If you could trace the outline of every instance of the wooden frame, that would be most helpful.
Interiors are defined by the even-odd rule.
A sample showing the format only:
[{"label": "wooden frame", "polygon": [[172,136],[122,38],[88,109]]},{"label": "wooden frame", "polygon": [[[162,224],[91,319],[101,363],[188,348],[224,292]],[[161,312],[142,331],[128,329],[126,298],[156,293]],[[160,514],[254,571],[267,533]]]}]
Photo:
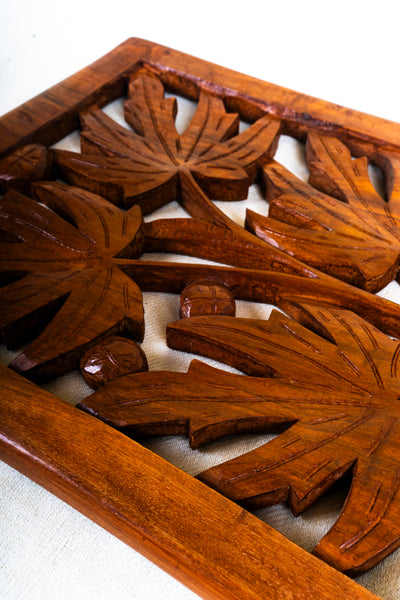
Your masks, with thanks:
[{"label": "wooden frame", "polygon": [[[1,436],[1,458],[66,501],[156,562],[198,593],[211,598],[257,598],[262,597],[283,598],[290,592],[294,598],[336,598],[342,594],[364,599],[375,597],[347,578],[298,548],[267,526],[232,503],[90,416],[69,407],[9,371],[2,369]],[[128,40],[102,59],[0,119],[0,155],[6,155],[20,145],[34,142],[50,145],[76,128],[79,113],[94,105],[101,106],[122,94],[128,74],[145,64],[159,76],[166,85],[191,98],[197,98],[199,88],[218,91],[228,107],[251,121],[266,111],[283,119],[285,131],[300,138],[309,130],[339,135],[354,153],[376,158],[378,149],[393,152],[400,150],[400,126],[304,96],[207,63],[161,46],[140,40]],[[78,456],[71,441],[62,432],[67,432],[73,423],[78,431],[77,445],[85,450]],[[184,501],[188,507],[188,515],[175,527],[176,508]],[[106,452],[100,454],[92,440],[102,438]],[[159,490],[160,472],[168,493]],[[212,526],[214,533],[212,546],[207,531]],[[237,539],[241,539],[241,552],[237,552]],[[145,463],[146,481],[140,476]],[[25,394],[25,401],[21,403],[20,390]],[[277,565],[276,556],[279,552],[281,559]],[[136,483],[127,485],[129,478]]]}]

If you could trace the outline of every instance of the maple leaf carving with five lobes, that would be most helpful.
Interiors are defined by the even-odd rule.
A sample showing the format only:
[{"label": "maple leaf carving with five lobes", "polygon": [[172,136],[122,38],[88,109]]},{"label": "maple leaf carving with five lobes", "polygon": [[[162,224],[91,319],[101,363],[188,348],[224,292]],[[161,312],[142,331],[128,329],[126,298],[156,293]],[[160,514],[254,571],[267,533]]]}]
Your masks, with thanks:
[{"label": "maple leaf carving with five lobes", "polygon": [[193,360],[188,373],[154,372],[132,375],[119,379],[85,399],[81,407],[112,425],[130,432],[159,435],[187,433],[193,449],[223,435],[244,431],[284,431],[269,443],[250,452],[203,472],[199,478],[230,498],[251,507],[260,507],[287,501],[296,515],[302,512],[317,500],[330,486],[347,472],[352,473],[352,485],[342,513],[337,522],[315,549],[315,553],[338,568],[354,575],[368,569],[400,545],[400,363],[400,345],[398,340],[393,340],[352,312],[335,308],[302,305],[303,325],[275,310],[268,321],[218,316],[196,317],[182,320],[168,327],[168,342],[171,347],[206,355],[235,366],[251,376],[234,375]]},{"label": "maple leaf carving with five lobes", "polygon": [[40,378],[76,368],[79,358],[88,345],[110,333],[124,333],[141,340],[144,333],[144,318],[141,292],[136,283],[120,270],[116,257],[140,255],[143,240],[141,210],[136,206],[124,213],[105,200],[85,190],[51,182],[36,184],[35,193],[41,204],[15,191],[9,191],[0,202],[0,272],[7,285],[1,288],[0,301],[0,338],[9,348],[16,347],[38,335],[9,366],[27,375]]},{"label": "maple leaf carving with five lobes", "polygon": [[336,138],[309,132],[306,145],[306,156],[310,171],[309,183],[303,182],[274,160],[263,166],[267,198],[270,203],[269,218],[248,210],[246,227],[262,239],[304,262],[343,280],[372,292],[378,291],[397,276],[399,266],[400,246],[400,161],[396,155],[387,153],[377,157],[385,175],[387,201],[380,196],[372,184],[368,170],[368,161],[366,157],[353,159],[347,147]]},{"label": "maple leaf carving with five lobes", "polygon": [[[0,339],[10,349],[18,348],[22,343],[30,342],[9,366],[28,377],[40,380],[77,368],[79,357],[88,347],[107,335],[118,333],[141,340],[144,332],[142,297],[135,279],[145,291],[167,291],[180,292],[195,274],[191,265],[137,260],[142,252],[175,252],[197,256],[250,269],[256,263],[260,269],[268,269],[276,261],[291,271],[308,274],[307,267],[269,246],[237,225],[237,233],[227,227],[196,219],[157,220],[147,224],[143,223],[140,208],[136,205],[125,211],[94,194],[80,188],[53,182],[42,182],[33,186],[37,201],[11,190],[0,201]],[[208,267],[207,276],[224,279],[226,268]],[[245,280],[253,282],[254,272],[246,269]],[[245,298],[248,284],[243,283]],[[393,311],[389,303],[384,310]],[[309,294],[307,285],[301,285]],[[331,300],[335,301],[336,289]]]},{"label": "maple leaf carving with five lobes", "polygon": [[[106,335],[121,334],[142,340],[144,328],[141,290],[180,293],[190,280],[201,278],[228,284],[238,298],[264,302],[276,302],[283,307],[293,297],[306,300],[316,294],[327,303],[351,308],[355,306],[367,318],[373,319],[390,334],[396,335],[399,321],[397,305],[337,281],[332,285],[327,276],[313,277],[307,266],[275,249],[238,226],[232,228],[196,218],[182,219],[162,219],[143,224],[140,208],[135,205],[126,212],[87,190],[53,182],[40,182],[33,187],[37,202],[14,191],[9,191],[0,202],[0,337],[9,349],[16,349],[23,343],[30,342],[9,366],[28,377],[39,381],[77,368],[79,356]],[[242,267],[238,269],[223,267],[140,260],[142,252],[156,251],[187,254]],[[338,297],[338,284],[343,290]]]},{"label": "maple leaf carving with five lobes", "polygon": [[100,194],[119,206],[140,205],[144,215],[179,197],[187,209],[190,204],[190,190],[185,191],[187,187],[187,180],[195,181],[207,195],[214,199],[231,200],[244,199],[255,175],[256,167],[265,156],[273,153],[279,137],[280,121],[267,115],[258,120],[242,133],[238,134],[239,118],[237,114],[227,113],[221,98],[201,90],[196,112],[185,132],[180,136],[175,127],[177,104],[175,98],[165,98],[162,83],[155,75],[144,69],[136,73],[129,86],[129,97],[125,104],[125,119],[133,130],[122,127],[100,110],[82,115],[81,154],[60,150],[55,151],[55,157],[62,173],[70,182]]}]

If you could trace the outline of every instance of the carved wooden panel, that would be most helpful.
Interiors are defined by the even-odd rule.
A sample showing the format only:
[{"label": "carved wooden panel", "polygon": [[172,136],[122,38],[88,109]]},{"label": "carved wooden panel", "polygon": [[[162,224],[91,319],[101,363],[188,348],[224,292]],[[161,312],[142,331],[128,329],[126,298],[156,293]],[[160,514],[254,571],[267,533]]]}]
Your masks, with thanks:
[{"label": "carved wooden panel", "polygon": [[248,228],[260,237],[293,255],[341,279],[373,292],[378,291],[397,276],[399,259],[398,203],[400,186],[399,159],[397,155],[384,152],[376,158],[386,175],[385,198],[378,194],[371,181],[368,172],[368,160],[364,156],[353,160],[347,147],[337,139],[329,136],[309,133],[307,137],[306,150],[310,172],[308,184],[300,180],[273,160],[263,166],[264,180],[270,205],[269,218],[249,212],[246,223]]},{"label": "carved wooden panel", "polygon": [[[89,397],[80,404],[82,408],[124,431],[157,435],[176,433],[188,434],[192,448],[196,448],[218,437],[240,431],[285,431],[271,442],[249,453],[205,471],[199,478],[233,500],[256,508],[287,501],[294,513],[299,514],[319,499],[323,492],[347,472],[352,471],[353,482],[344,510],[334,526],[318,545],[314,552],[338,568],[355,574],[366,569],[398,544],[399,484],[398,450],[399,342],[391,339],[353,313],[337,309],[303,305],[304,317],[318,334],[275,311],[267,321],[219,316],[192,317],[171,325],[168,329],[168,342],[171,347],[200,353],[233,365],[251,377],[233,375],[193,360],[188,373],[156,372],[124,377]],[[156,397],[149,411],[148,398],[156,388]]]},{"label": "carved wooden panel", "polygon": [[[367,570],[399,546],[399,483],[398,378],[400,306],[373,294],[398,276],[400,235],[398,226],[400,126],[271,86],[142,40],[129,40],[100,61],[0,120],[0,255],[0,333],[3,344],[20,351],[7,368],[1,367],[1,456],[166,567],[198,592],[216,598],[255,598],[282,593],[298,598],[337,598],[340,593],[362,598],[373,597],[321,561],[353,575]],[[126,436],[186,434],[193,449],[221,436],[244,431],[274,431],[280,434],[267,445],[202,473],[196,482],[147,452]],[[230,501],[252,508],[287,501],[296,515],[305,510],[347,473],[353,482],[341,517],[316,548],[317,559],[296,548]],[[174,292],[182,319],[167,328],[168,346],[209,357],[238,368],[244,375],[230,374],[195,360],[187,373],[150,371],[139,344],[145,335],[142,291]],[[26,379],[39,383],[80,367],[91,387],[99,389],[74,408],[67,407]],[[282,131],[305,141],[310,174],[308,183],[299,180],[273,158]],[[268,216],[248,211],[244,228],[215,206],[214,200],[242,201],[254,181],[260,181],[270,208]],[[279,308],[268,321],[235,317],[235,299],[274,304]],[[183,134],[175,129],[176,101],[165,89],[197,100],[197,110]],[[50,145],[79,126],[82,152],[50,149]],[[179,201],[188,217],[150,220],[145,216],[173,201]],[[100,109],[108,101],[125,94],[125,128]],[[175,253],[216,262],[222,266],[147,259],[150,253]],[[87,447],[81,457],[76,457],[65,432],[75,420]],[[123,474],[139,468],[140,459],[148,482],[136,483],[133,497]],[[382,168],[384,191],[379,194],[368,175],[370,161]],[[201,498],[201,510],[182,515],[179,508]],[[227,533],[236,519],[235,536],[243,536],[241,553]],[[95,435],[105,438],[103,451],[87,441]],[[208,532],[221,518],[210,553]],[[279,547],[280,558],[266,549],[267,539]],[[156,489],[167,507],[155,509]],[[248,120],[249,126],[239,132],[239,119]],[[322,572],[327,578],[323,588],[316,582]],[[226,550],[231,564],[220,562]],[[146,494],[153,499],[143,508]]]}]

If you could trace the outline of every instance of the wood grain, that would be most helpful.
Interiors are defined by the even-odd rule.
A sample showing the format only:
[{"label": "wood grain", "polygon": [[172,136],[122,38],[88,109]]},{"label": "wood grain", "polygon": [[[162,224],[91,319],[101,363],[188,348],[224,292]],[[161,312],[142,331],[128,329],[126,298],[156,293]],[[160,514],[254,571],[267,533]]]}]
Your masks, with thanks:
[{"label": "wood grain", "polygon": [[356,312],[390,336],[400,337],[400,327],[399,322],[400,310],[397,304],[386,299],[356,288],[338,280],[327,276],[303,277],[282,272],[244,268],[236,268],[154,261],[132,261],[118,261],[119,268],[135,280],[143,291],[161,291],[180,294],[187,284],[198,279],[223,284],[230,289],[236,299],[273,304],[281,308],[298,320],[302,321],[302,312],[300,306],[303,302],[336,306]]},{"label": "wood grain", "polygon": [[0,158],[0,190],[3,194],[9,188],[18,189],[22,191],[28,191],[30,182],[40,179],[44,177],[48,168],[48,155],[46,147],[38,144],[28,144],[21,146],[17,149],[9,154]]},{"label": "wood grain", "polygon": [[144,319],[141,290],[115,264],[113,257],[128,252],[135,257],[140,251],[142,238],[140,209],[134,206],[129,213],[123,214],[106,201],[83,190],[52,182],[36,184],[35,195],[42,204],[12,190],[1,199],[0,228],[17,240],[0,242],[0,270],[17,279],[0,290],[0,332],[2,341],[10,347],[17,347],[22,343],[30,342],[12,362],[12,368],[36,379],[55,376],[61,372],[77,368],[80,356],[89,346],[108,335],[125,333],[141,341],[144,334]]},{"label": "wood grain", "polygon": [[[278,600],[287,599],[287,589],[291,589],[291,598],[311,600],[323,598],[335,600],[343,594],[358,600],[372,600],[375,596],[294,545],[258,519],[119,433],[86,414],[70,406],[25,380],[1,365],[0,412],[2,431],[0,439],[1,458],[135,548],[205,598],[251,600],[269,597]],[[281,559],[271,568],[278,553]]]},{"label": "wood grain", "polygon": [[[130,39],[97,62],[0,119],[0,151],[4,188],[15,186],[35,195],[35,201],[12,190],[2,199],[0,231],[1,339],[11,347],[30,342],[10,366],[30,377],[50,377],[76,367],[83,352],[113,333],[143,338],[142,289],[180,293],[186,285],[200,279],[208,286],[226,285],[233,297],[277,304],[302,325],[316,327],[328,345],[332,340],[315,314],[341,314],[343,308],[353,310],[387,334],[400,337],[400,307],[319,271],[316,267],[373,291],[398,275],[397,205],[399,200],[400,126],[260,81],[143,40]],[[373,598],[369,594],[294,546],[224,498],[171,467],[99,421],[65,405],[8,370],[1,368],[1,457],[157,561],[206,597],[228,598],[282,598]],[[325,483],[289,498],[295,510],[301,510],[357,459],[354,488],[366,510],[351,527],[343,519],[318,549],[320,556],[351,572],[362,571],[394,548],[392,516],[398,486],[393,454],[398,455],[395,403],[381,371],[390,362],[395,380],[398,354],[392,344],[356,316],[346,318],[352,332],[360,325],[362,333],[352,335],[364,359],[364,365],[346,348],[347,367],[364,374],[369,368],[376,387],[384,380],[381,396],[371,389],[372,414],[356,425],[359,445],[350,443],[340,452],[332,442],[337,464],[332,474],[327,463],[312,464],[315,473],[325,474]],[[312,202],[297,216],[278,200],[294,181],[281,169],[279,186],[271,174],[272,157],[281,131],[307,141],[311,173],[310,186],[319,204],[313,225],[298,237],[310,242],[308,250],[289,241],[293,226],[304,228]],[[215,206],[211,199],[241,200],[261,169],[274,196],[272,210],[280,224],[268,224],[271,245],[242,229]],[[333,224],[324,220],[321,209],[334,206],[336,234],[357,236],[356,251],[319,252],[314,238]],[[170,328],[169,343],[195,344],[201,353],[221,353],[219,334],[192,332],[196,319],[185,319],[187,331],[183,336],[181,324]],[[261,425],[288,426],[289,416],[280,414],[245,417],[241,424],[210,424],[193,432],[200,442],[215,433]],[[225,262],[236,268],[138,261],[142,251],[179,252]],[[199,101],[197,112],[185,134],[179,136],[174,129],[175,101],[164,97],[163,88]],[[176,198],[193,218],[143,224],[137,202],[147,214]],[[83,156],[57,151],[46,155],[46,148],[80,125]],[[98,109],[126,92],[125,116],[133,131],[115,125]],[[244,363],[268,376],[276,367],[251,354],[256,334],[244,326],[249,353]],[[378,198],[367,177],[367,158],[383,170],[387,199]],[[366,451],[379,462],[377,471],[367,472],[361,451],[364,428],[373,438]],[[59,175],[90,190],[48,182],[31,186],[31,180],[45,176],[54,179]],[[263,219],[249,214],[247,226],[262,236]],[[263,489],[257,496],[285,499],[286,483],[274,492]],[[217,488],[225,477],[216,470],[203,476]],[[242,360],[243,348],[230,338],[233,362]],[[368,556],[357,550],[374,537],[375,547]],[[175,428],[182,432],[188,417],[175,415]],[[287,408],[299,429],[304,425],[292,406]],[[238,117],[249,121],[248,129],[238,134]],[[345,213],[353,229],[337,225]],[[303,333],[292,344],[312,343]],[[336,427],[330,414],[320,427]],[[381,522],[389,529],[375,539]],[[236,489],[225,493],[243,501]],[[361,400],[353,412],[367,408]],[[35,144],[34,149],[26,154],[26,144]],[[104,194],[113,205],[91,192]],[[288,439],[285,449],[298,442]],[[159,432],[168,426],[159,420]],[[300,196],[305,189],[295,182]]]},{"label": "wood grain", "polygon": [[[140,209],[134,206],[126,212],[92,193],[75,187],[53,182],[34,184],[33,191],[41,204],[11,189],[1,201],[0,272],[4,284],[0,296],[0,324],[2,340],[12,349],[26,342],[31,342],[10,366],[36,380],[55,376],[77,367],[80,355],[102,338],[113,333],[120,333],[141,340],[143,335],[143,313],[141,292],[137,284],[144,290],[173,291],[180,293],[194,278],[228,286],[235,297],[276,304],[285,309],[287,301],[295,299],[327,303],[357,311],[390,335],[400,335],[400,309],[397,305],[357,289],[312,268],[257,238],[223,215],[206,196],[189,173],[184,180],[191,185],[190,201],[194,212],[199,212],[204,218],[158,220],[143,224]],[[135,260],[143,250],[148,251],[176,252],[219,261],[246,269],[232,269],[156,263]],[[292,301],[286,309],[292,314],[295,309]]]},{"label": "wood grain", "polygon": [[246,218],[246,227],[261,238],[302,261],[334,276],[373,292],[377,292],[397,276],[399,263],[400,241],[398,192],[399,186],[398,161],[393,157],[386,156],[383,197],[376,191],[369,176],[367,159],[363,157],[353,160],[347,147],[335,138],[309,133],[306,146],[310,175],[308,183],[301,181],[276,161],[271,161],[263,167],[266,196],[269,202],[269,216],[265,217],[249,211]]},{"label": "wood grain", "polygon": [[125,104],[125,118],[133,130],[118,125],[101,110],[85,113],[81,118],[81,153],[54,150],[55,159],[62,174],[71,183],[97,193],[122,206],[140,205],[145,215],[175,198],[178,193],[180,174],[190,172],[207,195],[215,199],[236,200],[245,198],[250,184],[256,172],[256,168],[262,158],[270,153],[276,145],[281,122],[267,115],[258,120],[245,131],[238,133],[239,116],[226,111],[221,99],[206,92],[200,94],[197,110],[188,128],[181,134],[176,131],[175,122],[177,108],[176,99],[164,99],[164,88],[160,79],[147,70],[141,70],[132,76],[128,90],[128,98]]},{"label": "wood grain", "polygon": [[78,125],[78,114],[93,105],[102,106],[121,95],[124,90],[128,75],[144,63],[150,66],[171,89],[186,96],[196,99],[201,88],[221,95],[229,108],[251,121],[266,112],[285,121],[285,131],[302,137],[310,129],[334,135],[347,143],[353,152],[357,151],[373,157],[377,149],[400,151],[400,125],[381,118],[375,117],[244,75],[149,41],[130,38],[99,60],[4,116],[0,123],[0,154],[7,153],[20,144],[34,141],[49,145],[72,131]]},{"label": "wood grain", "polygon": [[[224,216],[222,225],[200,218],[160,219],[144,224],[144,251],[149,252],[159,252],[180,254],[202,258],[239,267],[252,268],[256,267],[264,271],[276,270],[287,273],[293,273],[307,277],[313,274],[312,270],[306,265],[260,240]],[[212,221],[214,211],[213,207],[209,212],[204,206],[204,212]],[[193,195],[191,199],[194,207],[193,213],[198,208],[198,204]]]},{"label": "wood grain", "polygon": [[382,558],[399,546],[400,480],[400,430],[398,425],[400,388],[398,380],[400,345],[398,340],[393,340],[353,313],[337,309],[302,305],[303,314],[308,323],[308,328],[274,310],[268,321],[212,315],[184,319],[168,326],[167,339],[170,347],[206,356],[228,364],[251,376],[233,375],[194,361],[187,373],[155,372],[122,378],[84,400],[80,406],[109,423],[126,431],[149,435],[187,434],[193,449],[224,435],[245,431],[284,432],[266,445],[206,471],[198,477],[234,501],[258,508],[286,501],[297,516],[315,503],[323,493],[347,472],[352,473],[352,486],[340,518],[316,548],[316,553],[338,569],[357,575],[377,564]]}]

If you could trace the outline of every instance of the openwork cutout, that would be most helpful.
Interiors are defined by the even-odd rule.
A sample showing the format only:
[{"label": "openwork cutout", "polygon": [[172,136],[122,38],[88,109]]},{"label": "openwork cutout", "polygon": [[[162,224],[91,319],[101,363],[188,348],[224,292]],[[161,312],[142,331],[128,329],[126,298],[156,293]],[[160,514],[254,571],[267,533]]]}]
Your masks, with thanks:
[{"label": "openwork cutout", "polygon": [[[397,391],[400,307],[373,294],[398,276],[399,258],[398,206],[399,184],[398,143],[385,122],[372,138],[363,129],[366,116],[348,115],[339,127],[329,105],[309,105],[310,112],[284,109],[278,101],[264,101],[260,83],[220,70],[214,81],[204,76],[206,65],[192,58],[193,73],[183,73],[179,55],[175,69],[169,64],[172,55],[159,47],[133,42],[134,51],[145,55],[82,97],[73,110],[59,115],[51,106],[43,124],[33,103],[34,122],[13,131],[16,115],[6,116],[1,123],[7,131],[0,165],[2,186],[8,190],[1,202],[1,335],[10,348],[29,343],[2,374],[5,390],[18,395],[19,385],[29,397],[40,396],[39,390],[10,371],[39,382],[76,368],[80,359],[93,366],[100,346],[102,358],[95,363],[102,387],[79,404],[80,408],[122,431],[153,435],[188,434],[193,448],[234,432],[283,432],[265,446],[199,475],[199,479],[233,500],[256,508],[286,501],[299,514],[345,473],[352,472],[353,482],[345,510],[329,534],[317,545],[316,554],[339,569],[355,575],[371,567],[399,545]],[[130,362],[115,346],[115,335],[143,341],[142,291],[179,293],[193,286],[182,302],[182,320],[168,326],[168,346],[206,356],[234,366],[246,375],[229,374],[195,361],[187,373],[145,372],[147,362],[138,348]],[[212,200],[236,201],[244,198],[257,177],[271,206],[268,217],[248,211],[245,229],[231,220]],[[306,184],[273,159],[281,132],[305,139],[310,178]],[[179,135],[174,125],[176,102],[164,94],[164,88],[199,99],[196,112],[184,132]],[[287,314],[274,312],[268,321],[234,317],[234,299],[274,304]],[[122,93],[128,80],[125,117],[132,131],[112,120],[98,107]],[[81,153],[45,148],[72,129],[79,111],[81,122]],[[142,217],[177,199],[188,214],[188,218],[146,220]],[[180,254],[221,263],[225,266],[147,260],[150,253]],[[384,173],[385,197],[380,196],[371,182],[367,161],[372,160]],[[4,420],[6,447],[16,447],[12,421]],[[126,45],[109,60],[113,71],[123,68]],[[75,409],[65,419],[77,417],[84,427],[86,414]],[[239,116],[251,122],[239,133]],[[115,379],[110,366],[124,362]],[[108,427],[89,418],[87,423],[96,428]]]}]

